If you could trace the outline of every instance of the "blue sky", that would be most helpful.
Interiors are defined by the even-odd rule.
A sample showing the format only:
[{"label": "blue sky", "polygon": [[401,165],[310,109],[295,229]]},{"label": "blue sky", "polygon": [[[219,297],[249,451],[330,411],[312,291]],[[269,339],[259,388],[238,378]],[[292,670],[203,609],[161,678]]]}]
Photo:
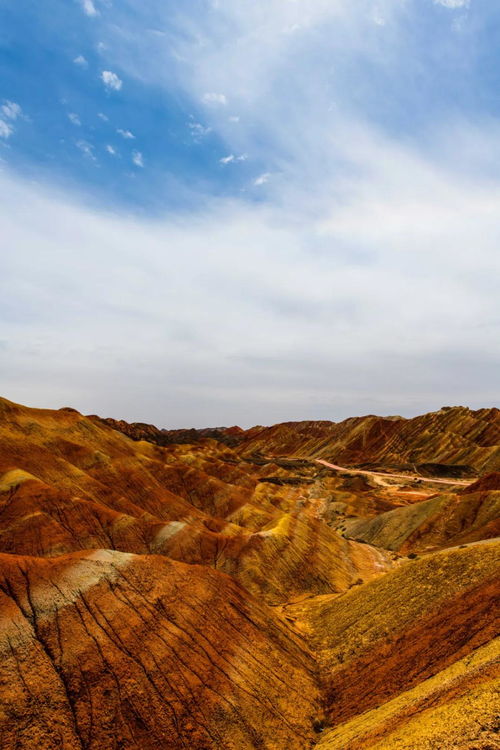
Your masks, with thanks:
[{"label": "blue sky", "polygon": [[50,406],[68,403],[82,410],[175,426],[311,418],[335,419],[366,412],[415,414],[447,403],[498,404],[498,346],[500,314],[497,298],[500,177],[500,7],[491,0],[270,0],[265,1],[195,0],[181,4],[172,1],[46,0],[42,3],[0,0],[0,230],[3,235],[0,344],[2,393],[15,400]]},{"label": "blue sky", "polygon": [[[270,123],[263,122],[260,107],[269,107],[276,118],[282,112],[285,130],[290,107],[294,118],[302,106],[308,78],[321,92],[315,106],[333,129],[339,113],[359,117],[395,137],[423,139],[429,127],[450,117],[496,117],[500,108],[497,60],[500,14],[493,3],[431,2],[360,3],[361,11],[346,18],[319,5],[302,0],[271,4],[269,15],[226,12],[231,4],[201,0],[187,3],[181,12],[176,2],[114,3],[101,0],[48,0],[43,3],[1,2],[2,101],[18,103],[25,117],[18,118],[12,135],[2,140],[4,160],[19,173],[68,185],[100,202],[153,213],[178,208],[194,194],[239,196],[245,191],[249,200],[261,198],[253,183],[269,169],[282,171],[291,155],[285,148],[280,154],[280,138]],[[196,66],[224,64],[224,47],[236,68],[215,72],[225,91],[211,91],[208,76],[206,93],[197,78]],[[238,81],[242,67],[266,66],[267,79],[257,69],[253,81]],[[235,55],[233,34],[247,45],[247,57]],[[271,40],[251,39],[260,25]],[[320,143],[316,145],[314,157],[324,159]],[[261,56],[276,54],[268,68]],[[251,151],[239,153],[242,141]],[[245,85],[250,85],[250,97],[245,97]]]}]

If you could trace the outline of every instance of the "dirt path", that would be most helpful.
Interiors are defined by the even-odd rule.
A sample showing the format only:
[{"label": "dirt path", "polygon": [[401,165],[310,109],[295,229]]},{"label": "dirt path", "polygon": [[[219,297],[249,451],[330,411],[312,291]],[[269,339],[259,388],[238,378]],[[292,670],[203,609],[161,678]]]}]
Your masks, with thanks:
[{"label": "dirt path", "polygon": [[411,482],[417,479],[422,482],[436,483],[450,485],[460,485],[465,486],[472,483],[470,480],[456,479],[445,479],[425,477],[418,475],[390,474],[366,470],[362,470],[348,467],[343,467],[333,464],[321,459],[313,459],[315,463],[320,464],[332,469],[345,472],[376,477],[381,477],[387,479],[404,479]]}]

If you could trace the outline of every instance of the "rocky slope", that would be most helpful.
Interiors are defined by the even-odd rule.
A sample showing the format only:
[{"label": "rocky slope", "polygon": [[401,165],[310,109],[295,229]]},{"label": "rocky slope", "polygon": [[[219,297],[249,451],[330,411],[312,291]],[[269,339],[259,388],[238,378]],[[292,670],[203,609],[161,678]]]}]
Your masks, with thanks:
[{"label": "rocky slope", "polygon": [[500,470],[500,410],[496,408],[473,411],[465,407],[445,407],[439,411],[408,419],[397,417],[386,418],[375,416],[351,418],[339,423],[327,422],[289,422],[266,428],[256,427],[246,432],[240,444],[244,453],[258,452],[267,455],[291,455],[320,458],[345,466],[379,466],[414,470],[424,474],[463,476]]},{"label": "rocky slope", "polygon": [[469,750],[496,750],[499,746],[498,736],[499,728],[497,716],[500,687],[500,674],[499,665],[500,643],[497,638],[448,667],[389,701],[348,721],[325,733],[318,745],[318,750],[408,750],[428,750],[465,748]]},{"label": "rocky slope", "polygon": [[[495,409],[475,412],[448,410],[421,418],[421,442],[409,420],[387,419],[401,432],[398,438],[369,418],[340,424],[318,423],[227,431],[230,441],[199,431],[189,444],[186,430],[165,439],[157,428],[84,416],[69,408],[56,411],[32,409],[0,399],[0,747],[9,750],[72,748],[102,750],[285,748],[397,748],[487,748],[496,746],[495,692],[498,678],[499,564],[500,475],[487,473],[471,484],[416,483],[415,479],[334,471],[315,462],[316,456],[373,463],[385,471],[417,454],[435,465],[447,459],[460,476],[494,463]],[[462,453],[452,453],[458,440]],[[432,453],[440,440],[441,454]]]},{"label": "rocky slope", "polygon": [[190,566],[154,556],[142,557],[119,552],[99,551],[78,553],[49,560],[4,555],[0,557],[2,631],[0,743],[2,748],[133,748],[139,750],[164,747],[277,748],[301,748],[309,744],[318,701],[314,661],[302,644],[264,607],[236,585],[231,579],[206,567]]},{"label": "rocky slope", "polygon": [[346,533],[351,537],[386,549],[403,552],[417,552],[455,546],[484,539],[500,537],[500,490],[482,489],[496,484],[497,475],[493,474],[457,493],[442,493],[422,502],[383,513],[371,519],[353,519],[345,522]]}]

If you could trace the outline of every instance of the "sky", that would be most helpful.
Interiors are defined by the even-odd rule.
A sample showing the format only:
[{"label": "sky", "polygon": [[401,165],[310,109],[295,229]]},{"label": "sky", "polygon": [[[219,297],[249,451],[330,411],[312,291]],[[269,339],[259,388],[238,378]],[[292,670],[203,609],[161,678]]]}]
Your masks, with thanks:
[{"label": "sky", "polygon": [[495,0],[165,0],[0,0],[0,394],[14,401],[47,408],[71,406],[81,411],[170,427],[267,424],[298,419],[338,419],[370,413],[410,416],[449,405],[500,406],[500,4]]}]

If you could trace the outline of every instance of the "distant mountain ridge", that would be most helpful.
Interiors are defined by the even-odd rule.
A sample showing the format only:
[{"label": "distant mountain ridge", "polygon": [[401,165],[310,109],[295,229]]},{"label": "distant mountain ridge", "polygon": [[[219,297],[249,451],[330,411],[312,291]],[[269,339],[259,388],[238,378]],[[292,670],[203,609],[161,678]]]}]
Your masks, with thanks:
[{"label": "distant mountain ridge", "polygon": [[192,444],[203,439],[214,439],[231,446],[236,445],[239,441],[240,435],[244,434],[244,430],[236,426],[232,427],[200,428],[161,429],[151,424],[135,422],[130,424],[123,420],[118,420],[111,418],[101,418],[96,415],[91,415],[91,419],[96,419],[135,440],[146,440],[158,445],[183,444]]},{"label": "distant mountain ridge", "polygon": [[324,459],[340,465],[373,468],[381,465],[398,470],[410,470],[427,475],[447,476],[451,470],[454,475],[470,476],[500,470],[500,410],[496,407],[472,410],[466,406],[448,407],[412,418],[395,416],[383,417],[372,415],[349,418],[341,422],[317,421],[283,422],[270,427],[258,426],[245,430],[238,427],[177,430],[159,429],[151,425],[134,424],[108,419],[102,421],[136,440],[143,439],[161,445],[196,442],[205,438],[211,438],[237,449],[241,455],[292,456]]}]

